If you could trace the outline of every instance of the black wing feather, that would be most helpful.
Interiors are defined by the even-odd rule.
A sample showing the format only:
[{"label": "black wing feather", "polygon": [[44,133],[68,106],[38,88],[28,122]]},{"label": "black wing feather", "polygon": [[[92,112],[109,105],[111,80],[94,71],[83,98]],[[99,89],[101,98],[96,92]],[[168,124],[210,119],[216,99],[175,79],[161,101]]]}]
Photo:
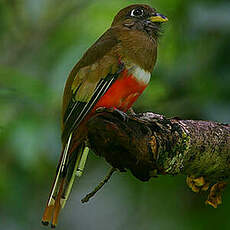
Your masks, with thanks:
[{"label": "black wing feather", "polygon": [[[100,80],[96,87],[94,92],[91,98],[88,102],[77,101],[71,100],[71,101],[68,106],[64,115],[64,129],[62,134],[62,138],[64,142],[66,141],[68,137],[73,131],[73,130],[77,128],[81,122],[91,110],[99,100],[107,91],[116,79],[121,71],[119,71],[114,74],[108,74],[105,78]],[[75,96],[77,92],[78,91],[76,91]]]}]

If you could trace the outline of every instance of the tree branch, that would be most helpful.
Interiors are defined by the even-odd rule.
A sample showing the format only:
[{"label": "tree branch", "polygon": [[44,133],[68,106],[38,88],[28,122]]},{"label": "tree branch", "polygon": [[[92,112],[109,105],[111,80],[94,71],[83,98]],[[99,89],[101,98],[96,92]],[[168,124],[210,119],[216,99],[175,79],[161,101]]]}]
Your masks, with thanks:
[{"label": "tree branch", "polygon": [[[143,181],[146,181],[155,176],[167,174],[171,175],[182,174],[190,176],[190,180],[187,184],[194,190],[193,185],[206,191],[210,185],[225,181],[230,178],[230,125],[215,122],[207,121],[181,120],[177,118],[168,119],[161,115],[151,113],[147,113],[135,115],[127,115],[125,122],[123,118],[117,111],[107,111],[96,114],[88,123],[88,140],[91,148],[96,154],[105,158],[108,163],[121,171],[130,170],[134,176]],[[204,179],[195,179],[200,177]],[[216,186],[222,188],[225,186]]]}]

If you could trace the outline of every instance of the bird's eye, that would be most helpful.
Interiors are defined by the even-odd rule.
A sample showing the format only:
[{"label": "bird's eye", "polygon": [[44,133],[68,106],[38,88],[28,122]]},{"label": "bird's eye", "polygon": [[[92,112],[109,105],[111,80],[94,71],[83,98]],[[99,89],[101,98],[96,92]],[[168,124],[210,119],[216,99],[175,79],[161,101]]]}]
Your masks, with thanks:
[{"label": "bird's eye", "polygon": [[133,9],[130,14],[130,16],[135,17],[143,16],[144,13],[142,9]]}]

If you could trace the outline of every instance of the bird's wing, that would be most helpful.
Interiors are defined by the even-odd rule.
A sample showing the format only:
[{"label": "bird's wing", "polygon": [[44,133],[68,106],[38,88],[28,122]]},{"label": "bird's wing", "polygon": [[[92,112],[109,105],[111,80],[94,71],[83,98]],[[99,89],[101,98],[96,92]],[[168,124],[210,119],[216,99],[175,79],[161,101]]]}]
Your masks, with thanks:
[{"label": "bird's wing", "polygon": [[[74,84],[75,88],[81,84],[85,79],[88,75],[87,71],[91,71],[94,67],[95,70],[95,63],[98,63],[98,60],[106,59],[105,56],[113,50],[119,43],[117,39],[113,29],[111,28],[105,32],[86,52],[76,65],[74,67],[70,73],[66,82],[65,87],[63,98],[62,114],[62,118],[63,118],[66,111],[73,96],[72,91],[73,86],[72,85],[74,81]],[[102,77],[106,77],[105,73],[110,65],[111,65],[111,61],[109,61],[105,60],[105,62],[103,66],[97,66],[100,68],[104,67],[104,73],[102,68],[101,70],[102,74],[100,77],[98,73],[98,78]]]},{"label": "bird's wing", "polygon": [[62,118],[62,136],[63,144],[65,145],[67,141],[69,135],[79,124],[90,111],[95,104],[111,85],[119,74],[121,64],[120,64],[115,50],[119,45],[120,41],[117,39],[113,29],[110,28],[90,47],[80,60],[74,67],[71,72],[68,78],[66,83],[63,97]]},{"label": "bird's wing", "polygon": [[[90,66],[87,66],[81,69],[76,76],[72,84],[71,91],[72,96],[66,109],[63,118],[63,127],[62,138],[65,143],[70,134],[76,129],[83,119],[87,116],[94,106],[110,87],[117,78],[124,66],[116,59],[111,57],[105,57],[100,61]],[[105,59],[112,61],[108,65],[108,62],[105,62]]]}]

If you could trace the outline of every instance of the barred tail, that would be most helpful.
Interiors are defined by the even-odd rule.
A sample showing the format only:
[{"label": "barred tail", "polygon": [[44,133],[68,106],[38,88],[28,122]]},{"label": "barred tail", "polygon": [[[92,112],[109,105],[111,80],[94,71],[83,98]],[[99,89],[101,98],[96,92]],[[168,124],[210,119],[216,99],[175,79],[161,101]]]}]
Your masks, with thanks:
[{"label": "barred tail", "polygon": [[47,226],[50,222],[52,228],[55,228],[57,224],[60,211],[65,205],[70,193],[75,177],[76,176],[80,177],[82,174],[89,150],[89,148],[85,146],[85,143],[83,143],[73,152],[69,155],[69,149],[72,137],[72,133],[71,133],[68,140],[63,152],[62,152],[57,171],[47,203],[42,219],[42,223]]}]

